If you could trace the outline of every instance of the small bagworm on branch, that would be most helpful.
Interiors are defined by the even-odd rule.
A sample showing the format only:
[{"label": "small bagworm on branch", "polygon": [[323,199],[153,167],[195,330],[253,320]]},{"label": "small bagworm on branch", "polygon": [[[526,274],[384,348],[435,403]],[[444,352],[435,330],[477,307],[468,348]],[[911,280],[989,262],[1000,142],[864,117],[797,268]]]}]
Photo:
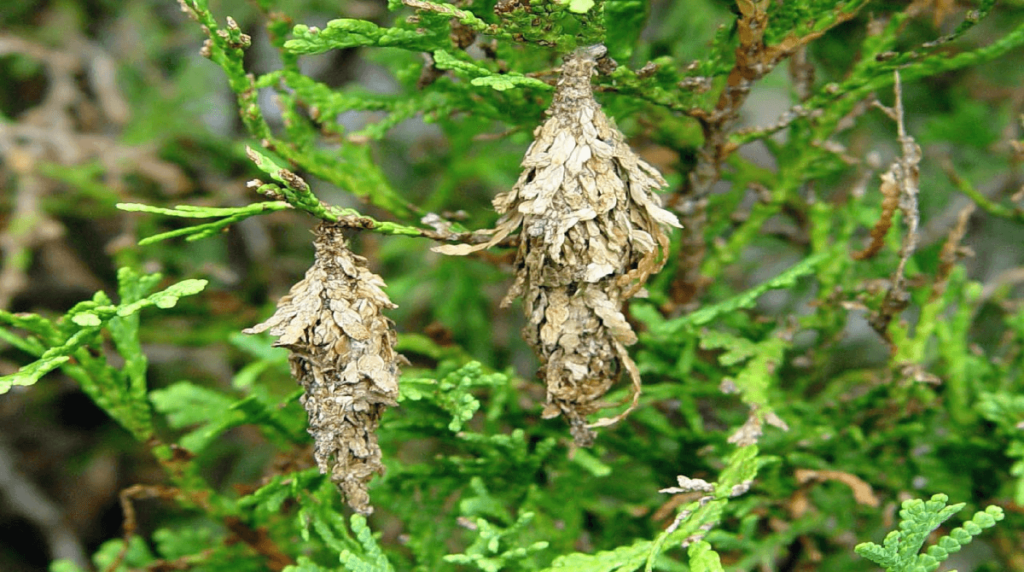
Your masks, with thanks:
[{"label": "small bagworm on branch", "polygon": [[[638,339],[621,311],[623,302],[640,292],[646,280],[663,266],[668,246],[667,226],[680,226],[677,218],[662,207],[654,190],[667,184],[659,172],[636,155],[593,97],[591,79],[606,48],[600,45],[578,49],[566,57],[546,121],[534,131],[535,139],[524,157],[522,173],[512,190],[497,196],[492,203],[501,216],[488,242],[477,245],[446,245],[434,249],[444,254],[463,255],[495,245],[517,230],[521,236],[515,264],[516,279],[502,305],[521,295],[528,323],[522,334],[543,362],[540,374],[547,384],[547,403],[543,417],[566,416],[577,445],[589,446],[595,437],[592,428],[616,423],[636,407],[641,383],[638,370],[625,348]],[[607,406],[599,401],[626,370],[634,390],[629,408],[619,415],[588,423],[585,417]]]},{"label": "small bagworm on branch", "polygon": [[314,456],[321,472],[330,476],[355,512],[371,514],[367,484],[375,474],[383,474],[384,468],[375,432],[385,407],[397,405],[400,356],[394,350],[396,335],[393,322],[382,315],[382,310],[396,307],[383,291],[384,281],[366,267],[366,260],[347,250],[340,224],[322,223],[315,230],[316,260],[304,277],[279,301],[276,313],[264,322],[243,331],[249,335],[266,331],[278,338],[274,345],[288,349],[292,374],[304,388],[302,402],[308,414],[308,431],[315,440]]}]

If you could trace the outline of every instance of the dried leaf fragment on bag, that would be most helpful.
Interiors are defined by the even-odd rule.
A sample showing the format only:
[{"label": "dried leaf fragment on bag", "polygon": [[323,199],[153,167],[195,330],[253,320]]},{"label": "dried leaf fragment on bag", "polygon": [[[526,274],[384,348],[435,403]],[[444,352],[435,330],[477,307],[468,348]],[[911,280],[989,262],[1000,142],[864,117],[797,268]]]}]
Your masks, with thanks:
[{"label": "dried leaf fragment on bag", "polygon": [[397,405],[400,356],[394,350],[396,336],[393,323],[382,315],[382,310],[396,307],[383,291],[384,281],[367,268],[365,259],[350,252],[346,247],[340,225],[321,223],[315,230],[316,261],[306,274],[278,304],[277,312],[266,321],[243,332],[250,334],[266,331],[279,338],[274,345],[288,349],[292,374],[304,388],[302,402],[308,414],[308,431],[315,440],[314,456],[321,472],[330,476],[355,512],[371,514],[367,484],[372,477],[384,471],[375,431],[386,407]]},{"label": "dried leaf fragment on bag", "polygon": [[[515,265],[517,277],[503,304],[521,295],[528,323],[523,333],[542,361],[541,373],[548,387],[544,417],[566,416],[577,445],[590,445],[595,437],[591,428],[615,423],[635,408],[640,390],[640,374],[625,348],[636,342],[636,335],[622,313],[623,302],[639,292],[650,275],[661,269],[668,246],[667,226],[680,226],[676,217],[662,207],[654,190],[667,184],[659,172],[632,152],[624,138],[593,97],[591,78],[606,49],[600,45],[576,50],[566,58],[548,114],[549,118],[533,132],[535,139],[522,161],[523,172],[511,191],[497,196],[492,203],[501,215],[490,241],[477,245],[446,245],[434,249],[445,254],[462,255],[496,245],[518,230],[520,239]],[[585,417],[607,406],[600,401],[625,369],[633,386],[632,404],[621,415],[588,423]]]}]

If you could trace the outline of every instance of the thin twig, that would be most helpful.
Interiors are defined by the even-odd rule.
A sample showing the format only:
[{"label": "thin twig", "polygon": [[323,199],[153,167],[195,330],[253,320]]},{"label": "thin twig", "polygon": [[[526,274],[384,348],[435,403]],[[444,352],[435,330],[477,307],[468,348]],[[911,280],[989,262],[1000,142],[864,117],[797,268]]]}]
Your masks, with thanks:
[{"label": "thin twig", "polygon": [[895,103],[892,109],[877,105],[896,122],[898,137],[902,152],[900,157],[895,159],[887,172],[882,175],[882,192],[886,194],[888,200],[893,192],[898,193],[898,206],[906,229],[901,245],[898,264],[890,280],[890,285],[880,307],[870,320],[870,324],[889,344],[892,351],[896,350],[888,333],[888,327],[894,317],[901,313],[910,303],[910,294],[906,289],[905,268],[916,249],[918,238],[919,214],[918,209],[920,148],[912,137],[908,135],[905,128],[901,81],[897,70],[894,82]]}]

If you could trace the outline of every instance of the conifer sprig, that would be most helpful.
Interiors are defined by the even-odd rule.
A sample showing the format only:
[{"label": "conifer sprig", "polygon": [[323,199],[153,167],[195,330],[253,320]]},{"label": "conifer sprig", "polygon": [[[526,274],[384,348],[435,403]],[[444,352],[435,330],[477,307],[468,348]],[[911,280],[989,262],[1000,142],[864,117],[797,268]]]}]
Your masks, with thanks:
[{"label": "conifer sprig", "polygon": [[899,530],[890,532],[881,545],[872,542],[860,543],[855,549],[858,554],[885,568],[887,572],[932,572],[953,553],[958,552],[986,529],[1005,518],[1002,509],[994,505],[978,512],[969,520],[940,538],[922,554],[920,550],[930,534],[964,507],[965,502],[947,506],[948,495],[936,494],[928,501],[913,499],[904,501],[901,508]]}]

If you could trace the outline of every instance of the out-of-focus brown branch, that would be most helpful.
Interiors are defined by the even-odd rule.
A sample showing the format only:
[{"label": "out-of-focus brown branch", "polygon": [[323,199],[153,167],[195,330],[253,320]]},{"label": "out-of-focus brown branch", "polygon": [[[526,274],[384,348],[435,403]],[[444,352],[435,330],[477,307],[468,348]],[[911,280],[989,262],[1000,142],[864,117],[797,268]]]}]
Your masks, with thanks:
[{"label": "out-of-focus brown branch", "polygon": [[[707,198],[716,182],[721,179],[721,165],[738,147],[729,141],[730,133],[753,86],[770,72],[782,61],[794,55],[831,28],[820,29],[802,36],[792,33],[777,44],[769,46],[764,42],[764,34],[768,26],[768,0],[736,0],[740,15],[737,25],[738,36],[740,41],[735,53],[736,61],[713,111],[693,110],[689,114],[700,122],[705,140],[697,155],[697,163],[689,175],[687,185],[667,202],[679,213],[683,224],[679,270],[673,289],[675,303],[686,306],[692,304],[704,285],[698,274],[705,254],[704,233],[706,218]],[[857,14],[856,10],[845,12],[837,10],[832,27],[848,21]],[[804,68],[797,75],[807,78],[809,72]]]},{"label": "out-of-focus brown branch", "polygon": [[237,538],[249,546],[256,552],[266,558],[267,567],[276,572],[296,563],[293,559],[282,551],[269,535],[265,528],[253,528],[246,524],[236,517],[229,517],[224,519],[225,524]]},{"label": "out-of-focus brown branch", "polygon": [[[134,172],[148,178],[169,194],[180,193],[189,187],[187,176],[175,165],[160,159],[155,146],[124,146],[117,140],[117,129],[129,120],[129,108],[116,83],[116,62],[106,51],[77,35],[69,35],[61,47],[50,48],[14,35],[0,33],[0,55],[19,54],[39,62],[47,80],[47,90],[37,104],[24,111],[15,122],[0,122],[0,178],[10,181],[7,191],[13,198],[14,209],[6,227],[0,233],[0,251],[3,262],[0,272],[0,308],[7,308],[15,297],[28,287],[28,267],[37,251],[51,246],[58,252],[66,245],[56,241],[64,235],[63,225],[42,211],[42,201],[59,186],[48,174],[54,172],[53,166],[73,166],[96,161],[103,167],[104,184],[120,195],[127,195],[125,178]],[[62,284],[77,282],[89,289],[97,289],[103,285],[85,266],[72,259],[73,268],[63,268]],[[132,224],[130,217],[124,217],[125,224]]]},{"label": "out-of-focus brown branch", "polygon": [[[112,572],[120,566],[127,554],[131,537],[135,535],[138,525],[133,500],[157,498],[173,502],[185,502],[196,505],[209,513],[213,512],[203,492],[190,494],[175,487],[160,485],[138,485],[131,486],[121,491],[119,497],[124,517],[123,525],[124,535],[124,543],[120,552],[107,568],[105,572]],[[221,520],[235,538],[249,546],[252,550],[266,559],[267,568],[277,572],[296,562],[283,552],[263,529],[253,529],[235,516],[227,516]]]},{"label": "out-of-focus brown branch", "polygon": [[65,511],[16,468],[16,452],[6,444],[6,440],[0,440],[0,491],[8,508],[36,526],[41,531],[53,560],[67,559],[84,568],[89,564],[83,545],[68,523]]},{"label": "out-of-focus brown branch", "polygon": [[949,234],[946,241],[943,245],[939,255],[940,264],[932,288],[930,300],[935,300],[942,296],[945,292],[950,274],[956,263],[965,256],[970,256],[974,254],[968,247],[962,246],[961,242],[966,234],[969,219],[975,210],[975,204],[970,204],[962,209],[958,217],[957,224]]},{"label": "out-of-focus brown branch", "polygon": [[105,572],[112,572],[120,566],[127,554],[131,538],[136,532],[138,526],[135,509],[132,501],[147,498],[161,498],[172,501],[179,495],[179,490],[171,487],[156,485],[134,485],[120,491],[119,500],[124,517],[123,524],[124,533],[123,540],[123,545],[117,556],[106,569]]}]

